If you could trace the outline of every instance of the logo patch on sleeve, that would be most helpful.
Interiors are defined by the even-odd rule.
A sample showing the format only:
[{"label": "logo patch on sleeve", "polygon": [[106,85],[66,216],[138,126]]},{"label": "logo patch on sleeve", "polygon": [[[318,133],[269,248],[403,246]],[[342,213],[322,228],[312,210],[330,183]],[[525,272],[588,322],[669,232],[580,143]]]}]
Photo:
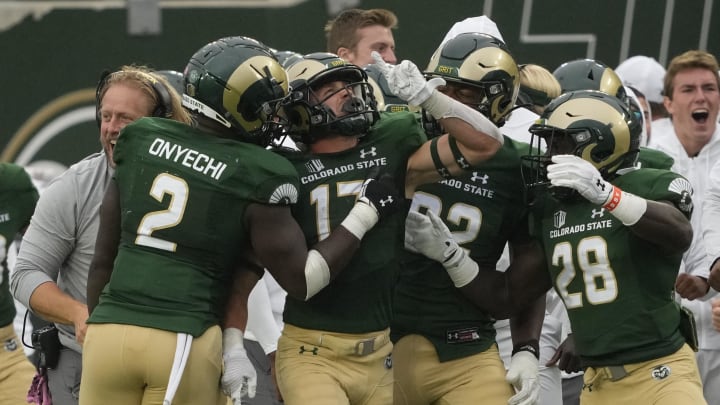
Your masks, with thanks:
[{"label": "logo patch on sleeve", "polygon": [[274,190],[270,196],[269,203],[274,204],[279,204],[284,205],[293,204],[297,203],[298,197],[298,191],[296,187],[290,183],[286,183],[281,185]]},{"label": "logo patch on sleeve", "polygon": [[676,205],[682,212],[689,213],[693,211],[693,206],[692,197],[693,191],[691,183],[687,180],[683,178],[677,178],[671,182],[668,186],[668,190],[675,193],[679,194],[681,197]]},{"label": "logo patch on sleeve", "polygon": [[668,190],[675,193],[680,194],[686,193],[692,195],[693,191],[691,183],[687,179],[681,178],[675,178],[668,186]]}]

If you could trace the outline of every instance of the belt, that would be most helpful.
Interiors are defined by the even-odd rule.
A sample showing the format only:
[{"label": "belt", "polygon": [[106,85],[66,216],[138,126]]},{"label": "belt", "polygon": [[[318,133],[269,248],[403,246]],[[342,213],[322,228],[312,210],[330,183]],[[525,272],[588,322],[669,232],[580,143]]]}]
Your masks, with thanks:
[{"label": "belt", "polygon": [[[381,331],[359,334],[321,331],[302,328],[286,323],[282,335],[301,344],[307,346],[323,347],[331,350],[341,356],[367,356],[381,349],[390,343],[389,328]],[[304,351],[314,351],[305,346]]]},{"label": "belt", "polygon": [[624,366],[609,366],[604,368],[611,382],[612,381],[617,381],[622,379],[626,377],[629,373]]},{"label": "belt", "polygon": [[366,356],[371,354],[385,345],[389,342],[389,334],[386,332],[381,334],[363,339],[357,339],[350,336],[346,337],[341,337],[328,334],[319,334],[318,346],[330,348],[332,350],[345,355],[360,356]]}]

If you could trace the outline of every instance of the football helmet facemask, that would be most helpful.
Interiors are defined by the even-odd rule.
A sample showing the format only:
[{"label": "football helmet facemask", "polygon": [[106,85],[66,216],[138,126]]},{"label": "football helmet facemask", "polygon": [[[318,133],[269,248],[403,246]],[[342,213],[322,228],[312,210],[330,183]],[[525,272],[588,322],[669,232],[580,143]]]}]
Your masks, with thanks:
[{"label": "football helmet facemask", "polygon": [[279,132],[276,117],[279,102],[288,94],[288,82],[286,72],[273,55],[268,47],[252,38],[239,36],[224,38],[207,44],[192,56],[184,71],[185,83],[185,93],[183,97],[183,106],[216,122],[229,129],[241,140],[266,147]]},{"label": "football helmet facemask", "polygon": [[449,86],[455,86],[460,89],[469,87],[479,93],[471,100],[458,100],[478,110],[499,127],[505,124],[505,119],[514,107],[519,87],[519,72],[517,64],[503,41],[490,35],[482,33],[463,33],[447,41],[435,51],[424,73],[428,78],[439,77],[445,79]]},{"label": "football helmet facemask", "polygon": [[[345,61],[332,53],[319,52],[306,55],[301,60],[294,63],[287,69],[291,91],[283,103],[282,112],[289,124],[290,132],[293,139],[308,145],[319,139],[328,135],[339,135],[359,137],[364,136],[379,117],[377,106],[372,87],[368,84],[366,72],[361,68]],[[324,102],[340,92],[347,92],[352,95],[347,99],[342,107],[344,115],[337,116]],[[335,81],[345,82],[343,87],[321,98],[314,92],[322,86]]]},{"label": "football helmet facemask", "polygon": [[[558,154],[571,154],[581,157],[596,167],[604,179],[610,181],[618,175],[620,170],[635,167],[638,155],[642,125],[626,105],[615,97],[599,91],[588,90],[566,93],[553,100],[538,120],[528,129],[532,134],[531,145],[541,145],[540,139],[544,140],[548,151],[540,151],[538,147],[533,147],[533,154],[523,158],[531,169],[529,173],[530,177],[525,179],[526,185],[531,188],[549,185],[546,169],[551,156]],[[567,198],[574,194],[570,188],[554,187],[550,191],[558,198]]]}]

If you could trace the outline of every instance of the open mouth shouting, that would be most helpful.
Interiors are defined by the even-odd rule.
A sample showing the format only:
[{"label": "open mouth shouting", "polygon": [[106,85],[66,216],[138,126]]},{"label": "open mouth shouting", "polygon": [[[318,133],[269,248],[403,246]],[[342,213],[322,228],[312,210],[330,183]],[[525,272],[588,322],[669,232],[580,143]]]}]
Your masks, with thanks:
[{"label": "open mouth shouting", "polygon": [[699,124],[704,124],[706,123],[709,116],[709,110],[705,108],[700,108],[702,109],[697,109],[692,111],[691,116],[694,121]]}]

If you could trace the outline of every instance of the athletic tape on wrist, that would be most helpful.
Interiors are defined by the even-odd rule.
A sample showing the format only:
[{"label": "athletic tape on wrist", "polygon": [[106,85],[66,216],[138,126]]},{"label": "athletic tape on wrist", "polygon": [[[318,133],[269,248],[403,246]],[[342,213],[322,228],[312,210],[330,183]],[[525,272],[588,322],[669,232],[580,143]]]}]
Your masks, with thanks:
[{"label": "athletic tape on wrist", "polygon": [[637,223],[643,216],[647,209],[647,200],[630,193],[626,193],[616,186],[613,186],[613,190],[610,199],[603,207],[609,210],[612,215],[621,220],[622,223],[627,226],[631,226]]},{"label": "athletic tape on wrist", "polygon": [[459,251],[455,254],[461,254],[462,258],[458,261],[454,261],[452,265],[449,264],[445,266],[446,271],[456,287],[459,288],[463,287],[471,282],[476,277],[479,272],[479,265],[474,261],[463,251],[462,252],[458,246]]},{"label": "athletic tape on wrist", "polygon": [[238,328],[227,328],[223,330],[222,338],[223,344],[223,349],[229,349],[233,347],[238,346],[244,349],[243,342],[243,331]]},{"label": "athletic tape on wrist", "polygon": [[375,208],[370,205],[370,202],[366,203],[362,202],[357,202],[340,225],[347,229],[351,233],[360,240],[363,238],[364,234],[374,226],[379,221],[379,216]]}]

